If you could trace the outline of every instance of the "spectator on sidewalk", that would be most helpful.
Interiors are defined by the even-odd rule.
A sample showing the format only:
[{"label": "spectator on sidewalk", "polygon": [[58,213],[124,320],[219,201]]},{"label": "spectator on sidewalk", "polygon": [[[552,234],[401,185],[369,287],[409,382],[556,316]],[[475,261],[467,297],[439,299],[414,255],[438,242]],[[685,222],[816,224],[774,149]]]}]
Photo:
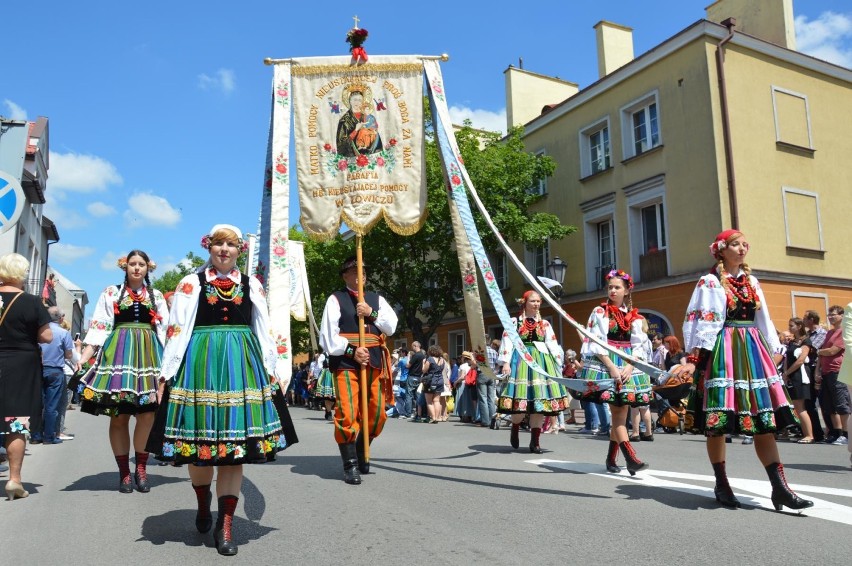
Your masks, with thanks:
[{"label": "spectator on sidewalk", "polygon": [[[62,328],[59,323],[64,319],[64,314],[58,306],[51,306],[48,311],[51,320],[49,324],[53,337],[51,342],[40,345],[42,356],[43,415],[41,422],[35,424],[36,431],[33,432],[32,443],[43,441],[46,445],[63,443],[58,437],[60,422],[60,410],[64,417],[64,409],[67,405],[64,368],[66,361],[72,360],[74,347],[70,333]],[[77,363],[75,370],[80,369]]]},{"label": "spectator on sidewalk", "polygon": [[30,263],[20,254],[10,253],[0,258],[0,301],[3,305],[3,311],[0,315],[0,373],[3,379],[3,393],[0,397],[0,433],[4,433],[4,439],[9,465],[9,478],[4,487],[9,500],[26,497],[30,494],[23,488],[21,474],[26,445],[25,435],[29,432],[30,420],[40,420],[42,410],[40,350],[37,343],[50,343],[53,337],[50,325],[50,316],[38,297],[23,292]]},{"label": "spectator on sidewalk", "polygon": [[831,329],[827,333],[821,348],[817,350],[820,374],[816,381],[821,382],[820,402],[830,415],[830,431],[824,442],[829,444],[848,445],[848,421],[850,410],[850,398],[847,384],[838,381],[839,372],[844,358],[845,350],[841,326],[843,320],[844,310],[840,305],[834,305],[829,308],[828,316]]},{"label": "spectator on sidewalk", "polygon": [[810,417],[813,431],[814,441],[820,443],[825,440],[825,431],[820,419],[820,412],[825,423],[825,429],[831,429],[830,415],[824,411],[824,407],[819,400],[820,391],[817,387],[815,378],[818,373],[819,358],[816,354],[816,350],[822,347],[827,333],[826,329],[820,325],[820,317],[817,311],[809,310],[804,313],[803,319],[813,351],[808,360],[810,375],[814,377],[809,385],[810,393],[810,398],[805,401],[805,407]]},{"label": "spectator on sidewalk", "polygon": [[412,409],[413,421],[419,422],[422,415],[421,408],[418,403],[418,394],[417,390],[421,382],[423,374],[423,366],[426,356],[421,347],[421,345],[417,340],[412,343],[412,349],[407,363],[408,375],[407,392],[411,403]]}]

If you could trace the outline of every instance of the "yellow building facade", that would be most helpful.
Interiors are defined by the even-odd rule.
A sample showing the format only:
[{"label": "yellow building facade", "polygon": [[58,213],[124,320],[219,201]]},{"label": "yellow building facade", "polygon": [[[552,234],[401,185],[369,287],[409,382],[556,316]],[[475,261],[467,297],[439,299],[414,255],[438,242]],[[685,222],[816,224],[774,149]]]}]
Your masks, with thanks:
[{"label": "yellow building facade", "polygon": [[[707,247],[717,233],[736,225],[752,243],[748,263],[762,284],[775,327],[786,330],[787,320],[812,308],[824,319],[828,306],[852,301],[852,248],[847,243],[846,217],[851,215],[849,179],[852,175],[852,143],[848,117],[852,102],[852,71],[796,52],[790,0],[758,0],[767,6],[755,11],[753,2],[728,0],[708,6],[708,18],[726,16],[725,25],[708,20],[699,21],[640,56],[633,59],[631,29],[604,21],[597,25],[601,79],[552,106],[524,125],[527,150],[548,155],[557,162],[557,171],[538,188],[545,196],[535,206],[580,229],[575,234],[536,251],[515,245],[514,251],[535,274],[548,276],[546,266],[557,255],[568,264],[561,301],[566,311],[584,323],[593,306],[605,299],[601,276],[614,266],[629,272],[635,277],[634,304],[649,317],[653,329],[681,336],[682,319],[696,280],[713,265]],[[466,346],[465,320],[445,320],[434,339],[454,355]],[[517,271],[505,266],[507,305],[529,288]],[[565,347],[579,348],[579,337],[544,308],[543,315],[552,321]],[[488,333],[498,336],[500,326],[484,298]],[[525,77],[525,89],[535,75],[510,67],[506,76]],[[505,259],[495,252],[494,265],[506,265]],[[726,18],[740,16],[738,25]],[[751,33],[773,38],[775,44]]]}]

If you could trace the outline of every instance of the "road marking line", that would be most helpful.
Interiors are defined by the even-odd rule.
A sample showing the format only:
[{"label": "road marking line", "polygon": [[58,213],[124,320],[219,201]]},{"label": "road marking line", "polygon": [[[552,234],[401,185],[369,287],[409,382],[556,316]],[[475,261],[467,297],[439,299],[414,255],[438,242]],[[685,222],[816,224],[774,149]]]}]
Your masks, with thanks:
[{"label": "road marking line", "polygon": [[[642,480],[642,485],[665,488],[680,492],[693,494],[715,500],[713,489],[715,482],[714,476],[649,469],[638,473],[632,479],[626,471],[620,474],[601,473],[601,465],[586,463],[546,459],[526,460],[530,464],[555,468],[616,480]],[[739,478],[729,478],[729,482],[743,504],[775,511],[770,499],[756,494],[771,494],[771,486],[768,481]],[[801,512],[809,516],[852,526],[852,507],[838,504],[808,495],[808,499],[813,500],[815,506]],[[852,490],[800,484],[790,484],[793,490],[805,494],[816,493],[846,497],[852,497]],[[711,487],[692,485],[675,479],[706,482],[711,483]],[[791,512],[786,507],[784,512]]]}]

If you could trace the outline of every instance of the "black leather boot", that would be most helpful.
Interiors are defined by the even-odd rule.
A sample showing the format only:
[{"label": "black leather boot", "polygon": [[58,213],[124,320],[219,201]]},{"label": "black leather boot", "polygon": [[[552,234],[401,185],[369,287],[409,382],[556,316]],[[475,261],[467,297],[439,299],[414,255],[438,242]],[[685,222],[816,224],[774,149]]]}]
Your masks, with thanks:
[{"label": "black leather boot", "polygon": [[617,442],[613,440],[610,440],[607,455],[606,462],[605,462],[607,471],[611,473],[619,473],[622,471],[616,462],[618,455],[619,447]]},{"label": "black leather boot", "polygon": [[541,428],[531,428],[531,439],[529,447],[531,453],[542,454],[542,450],[539,444],[540,440]]},{"label": "black leather boot", "polygon": [[196,494],[198,508],[195,520],[196,529],[201,533],[205,533],[211,530],[212,524],[212,515],[211,510],[212,494],[210,488],[210,484],[198,486],[192,486]]},{"label": "black leather boot", "polygon": [[812,501],[802,499],[790,489],[787,484],[783,466],[780,462],[771,464],[765,467],[768,474],[772,488],[771,500],[774,506],[776,511],[781,511],[784,505],[794,510],[799,510],[811,507],[814,505]]},{"label": "black leather boot", "polygon": [[[358,469],[361,474],[370,474],[370,465],[369,460],[365,460],[365,454],[363,442],[363,438],[361,434],[359,434],[356,440],[356,450],[358,465]],[[370,440],[371,445],[372,440]]]},{"label": "black leather boot", "polygon": [[515,449],[519,449],[519,434],[520,424],[514,424],[514,422],[511,426],[510,441],[511,446]]},{"label": "black leather boot", "polygon": [[729,484],[726,472],[725,461],[717,463],[712,463],[713,468],[716,480],[716,484],[714,488],[714,492],[717,502],[726,507],[733,508],[740,508],[741,504],[734,494]]},{"label": "black leather boot", "polygon": [[232,523],[235,510],[238,500],[238,496],[229,495],[218,497],[218,510],[214,540],[217,550],[220,555],[231,556],[236,555],[238,551],[238,546],[232,541]]},{"label": "black leather boot", "polygon": [[361,477],[358,468],[358,462],[356,448],[354,443],[338,444],[343,463],[344,471],[344,480],[347,484],[356,485],[361,484]]},{"label": "black leather boot", "polygon": [[625,457],[627,463],[626,464],[627,469],[631,476],[635,475],[639,471],[649,468],[648,464],[641,461],[633,449],[629,441],[625,441],[620,443],[621,450]]}]

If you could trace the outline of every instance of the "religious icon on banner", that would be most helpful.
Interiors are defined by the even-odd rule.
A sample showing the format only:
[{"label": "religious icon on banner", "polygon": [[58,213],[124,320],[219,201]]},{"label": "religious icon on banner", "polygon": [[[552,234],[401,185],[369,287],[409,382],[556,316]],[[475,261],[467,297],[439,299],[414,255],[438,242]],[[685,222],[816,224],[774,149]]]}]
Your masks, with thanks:
[{"label": "religious icon on banner", "polygon": [[405,235],[417,233],[425,219],[426,194],[424,170],[422,97],[423,89],[422,59],[414,56],[372,56],[368,62],[354,67],[346,57],[293,59],[292,70],[295,151],[302,226],[308,235],[319,239],[335,237],[342,222],[358,234],[365,235],[382,217],[394,232]]}]

